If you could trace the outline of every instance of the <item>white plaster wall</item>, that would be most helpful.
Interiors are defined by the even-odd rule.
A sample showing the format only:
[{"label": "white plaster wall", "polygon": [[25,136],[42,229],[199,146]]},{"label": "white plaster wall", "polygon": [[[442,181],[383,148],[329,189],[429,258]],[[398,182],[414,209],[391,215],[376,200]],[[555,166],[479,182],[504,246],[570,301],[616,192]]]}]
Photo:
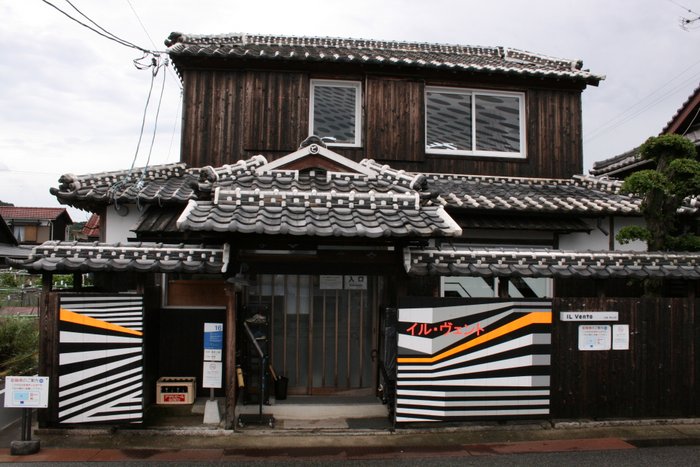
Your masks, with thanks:
[{"label": "white plaster wall", "polygon": [[[591,233],[580,232],[560,235],[559,240],[559,249],[564,250],[571,250],[584,251],[588,250],[597,251],[605,251],[609,250],[609,237],[598,226],[597,219],[585,219],[586,224],[591,228]],[[614,231],[610,235],[616,236],[620,229],[625,226],[632,225],[644,226],[644,220],[639,217],[630,218],[628,217],[616,217],[613,219],[614,227]],[[646,242],[637,241],[624,245],[614,240],[614,250],[635,251],[646,251]],[[600,226],[607,232],[610,225],[608,217],[601,220]]]},{"label": "white plaster wall", "polygon": [[[624,226],[645,226],[645,222],[643,218],[637,217],[633,218],[623,217],[616,217],[614,221],[616,233]],[[615,240],[615,250],[638,251],[647,251],[647,244],[643,241],[636,241],[623,245]]]},{"label": "white plaster wall", "polygon": [[112,205],[107,208],[106,217],[105,242],[109,243],[126,242],[130,236],[132,238],[136,235],[131,231],[135,226],[141,215],[135,204],[121,206],[120,209],[127,208],[128,212],[125,216],[119,215]]}]

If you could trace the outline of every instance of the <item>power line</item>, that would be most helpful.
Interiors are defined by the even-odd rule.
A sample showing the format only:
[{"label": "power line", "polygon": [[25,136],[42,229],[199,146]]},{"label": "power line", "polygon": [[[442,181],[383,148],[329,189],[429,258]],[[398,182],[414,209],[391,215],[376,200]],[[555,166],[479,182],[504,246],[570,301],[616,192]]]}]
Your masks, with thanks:
[{"label": "power line", "polygon": [[700,64],[700,60],[690,65],[669,80],[665,81],[664,85],[656,89],[639,100],[621,113],[604,122],[592,130],[585,139],[587,141],[594,139],[601,135],[641,114],[646,110],[659,102],[669,95],[674,93],[680,88],[692,81],[697,79],[696,75],[687,78],[682,82],[660,96],[655,98],[651,103],[646,103],[649,99],[661,92],[671,84],[679,79],[690,70]]},{"label": "power line", "polygon": [[[640,108],[630,115],[625,115],[626,112],[608,122],[610,122],[621,118],[621,120],[606,126],[600,127],[592,132],[588,137],[584,138],[584,142],[589,142],[610,131],[630,121],[643,113],[650,108],[660,103],[667,97],[677,92],[689,83],[697,81],[698,77],[693,75],[692,77],[680,83],[676,86],[662,95]],[[639,103],[632,107],[633,108]]]},{"label": "power line", "polygon": [[[133,5],[130,0],[126,0],[131,10],[136,18],[142,29],[148,38],[151,44],[155,49],[157,48],[152,38]],[[182,86],[179,79],[171,67],[167,67],[167,70],[172,73],[176,83],[177,83],[180,90],[182,90]]]},{"label": "power line", "polygon": [[124,46],[138,50],[145,53],[157,55],[159,52],[153,50],[149,50],[141,47],[123,39],[108,31],[104,28],[98,25],[98,24],[83,13],[68,0],[66,0],[68,4],[78,12],[82,16],[95,26],[95,28],[81,21],[63,10],[54,4],[47,0],[41,0],[46,4],[50,6],[73,21],[84,27],[109,40]]},{"label": "power line", "polygon": [[148,38],[151,44],[154,48],[155,49],[157,48],[152,38],[148,32],[144,24],[141,20],[138,14],[132,4],[130,0],[126,0],[130,8],[136,17],[142,29]]}]

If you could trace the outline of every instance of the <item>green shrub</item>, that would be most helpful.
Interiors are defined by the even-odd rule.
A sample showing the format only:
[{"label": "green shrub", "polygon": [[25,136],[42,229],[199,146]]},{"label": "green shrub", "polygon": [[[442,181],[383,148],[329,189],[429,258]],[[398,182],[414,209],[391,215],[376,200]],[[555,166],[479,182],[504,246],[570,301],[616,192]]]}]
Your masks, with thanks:
[{"label": "green shrub", "polygon": [[12,316],[10,317],[0,317],[0,376],[15,375],[29,375],[36,374],[38,366],[38,351],[39,341],[38,320],[34,317]]}]

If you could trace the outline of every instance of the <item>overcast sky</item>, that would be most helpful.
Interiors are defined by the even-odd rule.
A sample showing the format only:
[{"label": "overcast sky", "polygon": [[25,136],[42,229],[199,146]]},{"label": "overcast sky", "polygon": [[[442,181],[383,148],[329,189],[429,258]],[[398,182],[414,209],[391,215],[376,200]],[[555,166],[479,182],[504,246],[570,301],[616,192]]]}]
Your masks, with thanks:
[{"label": "overcast sky", "polygon": [[[694,18],[700,9],[700,0],[389,0],[293,0],[242,1],[238,0],[72,0],[72,4],[105,29],[144,48],[164,50],[163,42],[172,30],[195,34],[248,33],[344,37],[508,47],[562,58],[583,60],[584,67],[607,78],[597,87],[588,87],[583,93],[584,169],[587,173],[594,161],[617,155],[642,143],[649,136],[658,134],[700,82],[700,31],[693,22],[687,31],[680,28],[681,17]],[[49,190],[63,173],[81,174],[130,168],[134,157],[151,76],[149,70],[137,70],[132,61],[141,57],[139,52],[107,40],[69,20],[42,0],[0,0],[0,200],[20,206],[59,206]],[[167,75],[151,164],[175,162],[179,159],[179,84],[170,70]],[[161,80],[158,74],[136,167],[146,165]],[[49,0],[62,9],[79,16],[65,0]],[[73,220],[85,220],[87,213],[71,209]]]}]

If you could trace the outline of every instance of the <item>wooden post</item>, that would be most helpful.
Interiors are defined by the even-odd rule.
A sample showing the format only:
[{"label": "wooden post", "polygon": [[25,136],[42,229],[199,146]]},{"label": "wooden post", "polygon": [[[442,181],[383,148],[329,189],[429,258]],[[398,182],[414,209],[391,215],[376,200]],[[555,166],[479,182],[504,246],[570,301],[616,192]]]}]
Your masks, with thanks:
[{"label": "wooden post", "polygon": [[497,289],[498,298],[509,298],[509,281],[508,277],[502,276],[498,278],[498,291]]},{"label": "wooden post", "polygon": [[73,273],[73,290],[77,292],[81,291],[82,289],[82,273],[77,272],[79,273]]},{"label": "wooden post", "polygon": [[227,282],[224,289],[227,297],[226,320],[225,334],[226,338],[225,347],[225,356],[226,368],[224,372],[225,376],[225,385],[224,383],[226,397],[225,406],[225,429],[231,429],[235,428],[235,410],[237,394],[236,348],[236,314],[237,296],[236,285]]}]

